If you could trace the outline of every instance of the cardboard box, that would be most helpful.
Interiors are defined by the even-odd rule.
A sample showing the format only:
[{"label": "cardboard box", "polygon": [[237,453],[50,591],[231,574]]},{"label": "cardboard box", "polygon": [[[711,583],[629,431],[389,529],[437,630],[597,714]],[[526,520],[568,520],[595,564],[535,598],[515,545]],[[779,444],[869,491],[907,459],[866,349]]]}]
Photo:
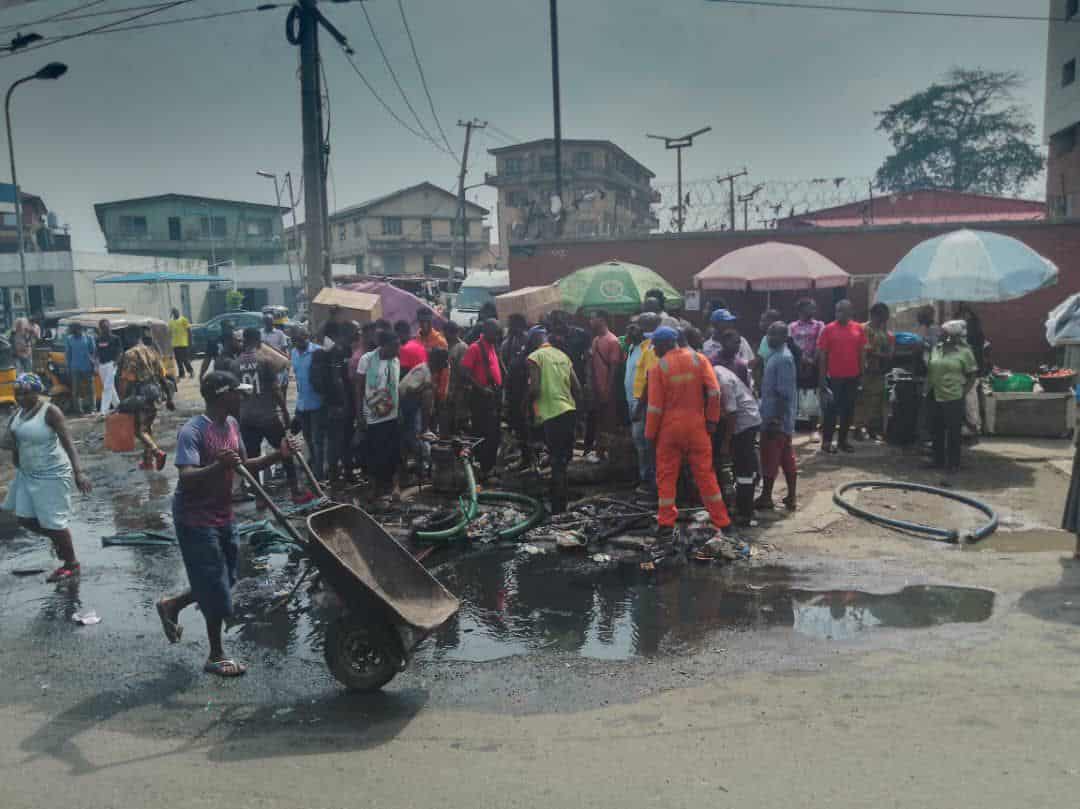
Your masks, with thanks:
[{"label": "cardboard box", "polygon": [[512,314],[518,313],[523,314],[530,325],[538,322],[549,313],[561,307],[562,299],[559,289],[554,285],[526,287],[496,296],[495,301],[499,321],[504,321]]},{"label": "cardboard box", "polygon": [[381,299],[379,295],[326,287],[321,290],[312,303],[312,317],[314,321],[321,324],[333,320],[337,322],[356,321],[361,324],[375,321],[382,317]]}]

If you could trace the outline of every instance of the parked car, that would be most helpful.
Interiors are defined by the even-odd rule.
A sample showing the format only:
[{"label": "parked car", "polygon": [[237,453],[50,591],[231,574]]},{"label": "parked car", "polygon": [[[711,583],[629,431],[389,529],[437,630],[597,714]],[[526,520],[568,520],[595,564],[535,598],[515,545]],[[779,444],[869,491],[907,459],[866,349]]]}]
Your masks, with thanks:
[{"label": "parked car", "polygon": [[464,281],[453,302],[450,318],[464,328],[474,325],[482,306],[486,303],[494,301],[494,297],[510,290],[509,271],[471,271]]},{"label": "parked car", "polygon": [[221,314],[203,323],[192,325],[192,336],[191,355],[200,356],[205,354],[209,344],[221,340],[221,324],[229,320],[238,331],[246,328],[262,326],[263,316],[261,312],[241,311]]}]

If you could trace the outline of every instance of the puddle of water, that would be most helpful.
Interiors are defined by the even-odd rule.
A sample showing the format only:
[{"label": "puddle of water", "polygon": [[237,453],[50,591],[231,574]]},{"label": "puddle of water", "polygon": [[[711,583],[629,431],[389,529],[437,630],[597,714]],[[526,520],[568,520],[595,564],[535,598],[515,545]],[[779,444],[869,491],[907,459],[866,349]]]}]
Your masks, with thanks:
[{"label": "puddle of water", "polygon": [[653,579],[626,568],[606,571],[590,577],[567,570],[567,563],[560,557],[525,557],[495,553],[461,562],[439,576],[463,601],[462,611],[418,651],[419,659],[481,661],[537,652],[554,651],[598,659],[646,658],[698,648],[715,632],[783,629],[820,639],[850,640],[873,628],[924,628],[947,623],[985,621],[992,615],[994,594],[985,590],[934,586],[908,587],[896,593],[879,595],[856,591],[820,591],[798,588],[786,569],[773,567],[736,572],[707,567],[689,567]]},{"label": "puddle of water", "polygon": [[1074,552],[1076,545],[1076,534],[1062,530],[1047,528],[1035,528],[1026,530],[1008,531],[998,531],[979,543],[965,546],[965,550],[1003,552]]}]

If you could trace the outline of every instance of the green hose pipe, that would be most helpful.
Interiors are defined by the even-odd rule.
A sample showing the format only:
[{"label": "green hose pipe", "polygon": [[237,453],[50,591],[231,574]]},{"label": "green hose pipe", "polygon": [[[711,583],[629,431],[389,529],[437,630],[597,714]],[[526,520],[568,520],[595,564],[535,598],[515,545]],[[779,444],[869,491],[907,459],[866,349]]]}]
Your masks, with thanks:
[{"label": "green hose pipe", "polygon": [[541,501],[520,493],[505,491],[481,492],[478,498],[480,503],[507,503],[522,506],[528,509],[528,516],[522,521],[514,525],[496,532],[494,536],[497,541],[510,541],[516,539],[537,525],[545,516],[545,510]]},{"label": "green hose pipe", "polygon": [[465,508],[458,508],[462,518],[454,525],[446,529],[434,531],[416,531],[416,538],[420,541],[440,541],[453,539],[464,532],[469,522],[475,518],[478,508],[476,485],[472,467],[468,459],[463,457],[462,462],[466,479],[469,501]]}]

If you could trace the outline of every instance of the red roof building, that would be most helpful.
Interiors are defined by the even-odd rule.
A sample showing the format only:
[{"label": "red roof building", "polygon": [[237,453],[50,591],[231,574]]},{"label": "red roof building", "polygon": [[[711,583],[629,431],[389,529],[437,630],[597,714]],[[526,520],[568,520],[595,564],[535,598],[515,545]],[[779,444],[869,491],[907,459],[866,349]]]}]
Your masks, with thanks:
[{"label": "red roof building", "polygon": [[1043,202],[940,189],[928,189],[909,192],[886,194],[865,200],[778,219],[777,229],[808,228],[837,228],[846,227],[983,222],[1015,222],[1044,220],[1047,215],[1047,205]]}]

